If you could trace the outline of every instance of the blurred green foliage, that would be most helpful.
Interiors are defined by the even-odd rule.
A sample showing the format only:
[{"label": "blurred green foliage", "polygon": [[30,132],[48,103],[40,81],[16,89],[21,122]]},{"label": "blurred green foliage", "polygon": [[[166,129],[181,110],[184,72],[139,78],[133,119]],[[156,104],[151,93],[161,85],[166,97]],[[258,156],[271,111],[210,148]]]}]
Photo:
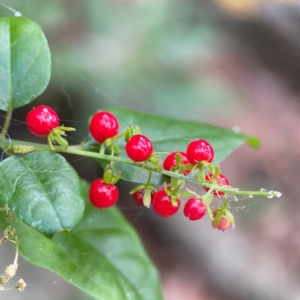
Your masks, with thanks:
[{"label": "blurred green foliage", "polygon": [[[222,113],[233,109],[238,106],[238,95],[227,80],[212,70],[215,59],[227,51],[227,42],[216,29],[213,15],[206,9],[193,2],[172,1],[111,1],[105,0],[71,1],[7,0],[2,2],[39,23],[44,30],[49,41],[53,56],[52,60],[53,64],[51,87],[71,95],[71,100],[81,112],[81,119],[95,110],[107,106],[118,106],[157,113],[168,116],[198,120],[210,121],[211,114],[222,107]],[[0,15],[10,15],[13,13],[1,6]]]}]

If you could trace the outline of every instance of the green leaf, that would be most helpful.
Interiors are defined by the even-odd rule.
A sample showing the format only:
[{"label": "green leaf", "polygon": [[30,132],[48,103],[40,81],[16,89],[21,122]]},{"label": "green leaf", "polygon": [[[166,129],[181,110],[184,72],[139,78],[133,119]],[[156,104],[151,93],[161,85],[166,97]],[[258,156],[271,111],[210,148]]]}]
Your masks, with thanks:
[{"label": "green leaf", "polygon": [[0,109],[6,111],[28,104],[43,92],[48,84],[50,78],[51,68],[50,52],[47,41],[41,28],[34,21],[21,17],[12,17],[8,18],[0,18]]},{"label": "green leaf", "polygon": [[[50,240],[34,229],[26,225],[19,219],[15,219],[14,225],[16,229],[20,247],[20,252],[23,257],[33,264],[55,272],[64,279],[96,299],[103,300],[163,300],[157,272],[148,257],[135,231],[120,213],[116,207],[104,210],[99,210],[91,206],[88,199],[88,184],[83,184],[83,196],[86,201],[86,209],[82,220],[79,225],[73,232],[63,231],[58,233]],[[3,212],[0,216],[3,225]],[[20,264],[19,269],[23,268]]]},{"label": "green leaf", "polygon": [[66,161],[61,155],[45,151],[30,153],[22,158],[15,156],[5,159],[0,165],[0,188],[1,192],[0,199],[0,206],[8,205],[24,222],[44,234],[51,235],[64,229],[71,229],[75,227],[81,219],[84,211],[84,202],[80,193],[80,181],[76,172]]},{"label": "green leaf", "polygon": [[[117,117],[120,124],[120,132],[126,128],[134,124],[139,126],[143,134],[149,137],[153,143],[155,152],[162,152],[185,151],[189,142],[197,138],[209,141],[212,145],[215,151],[214,165],[219,164],[245,141],[251,146],[255,148],[259,147],[259,139],[243,134],[235,133],[234,131],[219,127],[199,122],[179,120],[164,117],[160,116],[150,115],[143,113],[122,108],[110,108],[106,109]],[[116,163],[115,168],[116,171],[122,171],[122,179],[133,182],[139,183],[143,183],[147,182],[148,176],[148,172],[132,166]],[[164,182],[168,182],[168,178],[157,173],[153,173],[151,179],[151,183],[155,185],[161,184]],[[123,138],[117,144],[121,150],[118,156],[127,157],[125,150],[125,142]],[[100,163],[104,166],[108,163],[104,161]],[[162,158],[163,160],[166,155],[163,155]]]}]

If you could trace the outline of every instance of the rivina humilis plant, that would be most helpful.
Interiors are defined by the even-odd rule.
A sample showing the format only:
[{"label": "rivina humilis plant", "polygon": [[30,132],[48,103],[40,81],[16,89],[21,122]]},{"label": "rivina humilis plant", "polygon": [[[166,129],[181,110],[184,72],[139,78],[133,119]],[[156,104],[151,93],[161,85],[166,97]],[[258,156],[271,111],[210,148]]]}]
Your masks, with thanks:
[{"label": "rivina humilis plant", "polygon": [[[0,244],[11,243],[16,252],[16,257],[0,277],[0,291],[10,289],[11,278],[17,273],[19,254],[34,265],[50,270],[94,298],[104,300],[124,299],[137,300],[158,300],[162,298],[158,274],[148,257],[135,231],[114,205],[123,195],[119,193],[116,183],[120,179],[136,183],[136,187],[131,193],[134,200],[141,206],[151,207],[158,217],[170,217],[176,213],[195,221],[207,215],[212,221],[212,227],[224,231],[234,226],[234,218],[228,207],[228,200],[232,195],[279,197],[281,193],[273,191],[242,191],[231,186],[218,165],[224,159],[244,142],[255,148],[259,147],[259,141],[255,138],[229,130],[197,122],[175,120],[159,116],[154,116],[121,108],[112,108],[96,112],[87,123],[87,137],[81,144],[69,146],[65,132],[76,130],[60,124],[59,116],[51,107],[44,105],[35,107],[27,112],[26,124],[32,133],[39,136],[43,143],[33,143],[11,139],[8,134],[13,109],[23,106],[31,102],[44,91],[49,82],[51,62],[49,48],[43,32],[35,22],[22,17],[0,18],[0,109],[7,113],[0,135],[0,146],[7,157],[0,162],[0,222],[4,235],[0,240]],[[90,185],[79,178],[78,174],[60,153],[92,158],[105,169],[103,178],[98,178]],[[214,197],[221,197],[223,204],[212,212],[210,206]],[[14,286],[22,291],[26,286],[25,280],[19,279]],[[187,183],[197,184],[199,188],[192,191],[187,188]],[[184,206],[182,214],[179,206]]]}]

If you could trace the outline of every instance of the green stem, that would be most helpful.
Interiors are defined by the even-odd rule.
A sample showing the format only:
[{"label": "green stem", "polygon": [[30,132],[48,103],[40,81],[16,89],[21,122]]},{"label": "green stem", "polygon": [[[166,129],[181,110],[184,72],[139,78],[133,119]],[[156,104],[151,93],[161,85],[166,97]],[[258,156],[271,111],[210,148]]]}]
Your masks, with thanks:
[{"label": "green stem", "polygon": [[6,135],[10,125],[12,114],[13,110],[11,110],[7,111],[7,112],[4,124],[2,128],[2,130],[0,134],[0,138],[2,139],[5,138]]},{"label": "green stem", "polygon": [[112,138],[115,140],[116,140],[121,137],[124,136],[125,136],[126,132],[125,130],[124,132],[122,132]]},{"label": "green stem", "polygon": [[[121,163],[134,166],[145,169],[151,172],[159,173],[167,176],[173,178],[196,184],[200,184],[198,180],[194,178],[185,176],[177,173],[172,172],[147,164],[134,162],[128,158],[120,157],[82,150],[81,149],[80,145],[70,146],[66,149],[60,146],[55,146],[52,150],[48,144],[31,143],[17,140],[8,140],[4,139],[0,141],[0,148],[5,149],[10,145],[11,145],[9,150],[18,153],[22,153],[24,154],[29,152],[46,150],[47,151],[64,153],[93,158],[95,159],[104,160]],[[280,197],[281,193],[274,191],[267,191],[263,190],[257,191],[245,191],[235,188],[228,186],[222,186],[212,183],[202,182],[201,185],[210,189],[224,192],[228,194],[244,195],[252,197],[257,196],[262,196],[271,198],[276,197]],[[18,149],[25,149],[23,152]],[[26,148],[28,151],[26,152]]]},{"label": "green stem", "polygon": [[147,183],[145,185],[146,187],[150,187],[151,185],[151,184],[152,170],[151,172],[150,170],[148,177]]}]

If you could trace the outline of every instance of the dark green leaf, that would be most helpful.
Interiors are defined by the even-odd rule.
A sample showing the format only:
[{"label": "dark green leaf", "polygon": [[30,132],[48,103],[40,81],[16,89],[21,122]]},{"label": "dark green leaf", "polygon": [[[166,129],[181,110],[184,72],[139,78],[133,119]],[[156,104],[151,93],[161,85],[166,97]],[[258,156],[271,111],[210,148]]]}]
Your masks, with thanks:
[{"label": "dark green leaf", "polygon": [[[116,208],[99,210],[91,206],[88,200],[88,185],[83,183],[83,196],[86,200],[86,211],[80,224],[73,232],[63,231],[57,234],[50,240],[18,219],[14,222],[20,246],[20,252],[25,259],[36,265],[53,271],[70,283],[79,288],[96,299],[103,300],[161,300],[162,296],[157,272],[151,263],[135,231],[119,212]],[[0,217],[3,225],[3,212]]]},{"label": "dark green leaf", "polygon": [[[120,124],[120,132],[133,124],[139,126],[144,134],[150,138],[154,146],[154,151],[159,152],[185,151],[189,142],[197,138],[209,141],[212,145],[215,151],[215,156],[213,164],[219,164],[245,141],[251,146],[257,148],[259,145],[259,139],[242,134],[236,133],[231,130],[226,129],[199,122],[187,121],[173,119],[160,116],[151,115],[122,108],[109,108],[107,110],[114,114],[118,119]],[[143,183],[147,182],[148,176],[148,172],[132,166],[116,163],[115,170],[122,171],[121,178],[125,180],[139,183]],[[152,184],[157,185],[167,181],[166,177],[154,172],[151,179]],[[124,148],[125,144],[124,138],[117,143],[120,149],[120,156],[126,157],[126,153]],[[108,162],[101,162],[104,167]],[[166,156],[167,155],[162,155],[162,159]]]},{"label": "dark green leaf", "polygon": [[51,235],[63,229],[71,229],[75,227],[81,219],[84,211],[84,202],[80,193],[80,182],[76,172],[66,161],[61,155],[44,151],[27,154],[22,158],[15,156],[5,159],[0,165],[0,187],[1,193],[0,206],[8,205],[27,224],[44,234]]},{"label": "dark green leaf", "polygon": [[40,27],[34,21],[21,17],[11,17],[9,18],[0,18],[0,109],[6,111],[22,106],[30,102],[43,92],[48,84],[50,78],[51,66],[50,53],[47,41]]}]

